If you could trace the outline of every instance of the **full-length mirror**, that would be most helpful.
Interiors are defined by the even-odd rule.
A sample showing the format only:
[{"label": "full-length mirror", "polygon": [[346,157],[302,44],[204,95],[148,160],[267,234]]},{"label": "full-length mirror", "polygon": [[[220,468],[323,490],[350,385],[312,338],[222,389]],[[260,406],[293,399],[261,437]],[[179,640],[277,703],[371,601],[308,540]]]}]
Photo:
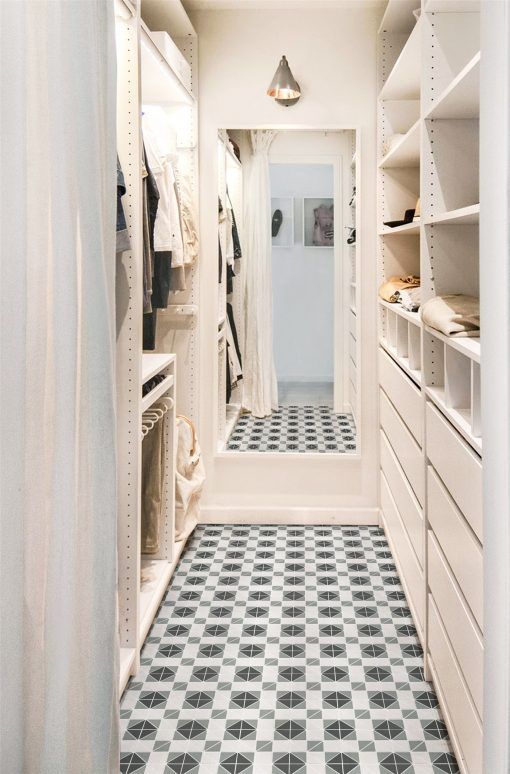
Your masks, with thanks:
[{"label": "full-length mirror", "polygon": [[355,130],[318,131],[257,129],[249,130],[222,129],[218,136],[218,450],[232,452],[353,454],[359,449],[358,427],[359,377],[357,295],[357,255],[356,222],[359,213],[356,207],[357,148]]}]

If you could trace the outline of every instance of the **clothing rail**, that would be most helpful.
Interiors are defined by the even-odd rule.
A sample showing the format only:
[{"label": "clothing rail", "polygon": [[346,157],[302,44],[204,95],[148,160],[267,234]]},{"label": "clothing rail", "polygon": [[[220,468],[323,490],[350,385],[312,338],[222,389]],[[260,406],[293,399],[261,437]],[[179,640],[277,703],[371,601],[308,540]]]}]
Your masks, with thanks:
[{"label": "clothing rail", "polygon": [[151,431],[157,422],[161,420],[166,413],[173,408],[174,402],[173,398],[169,397],[165,397],[155,404],[149,409],[142,414],[142,427],[141,432],[143,438]]}]

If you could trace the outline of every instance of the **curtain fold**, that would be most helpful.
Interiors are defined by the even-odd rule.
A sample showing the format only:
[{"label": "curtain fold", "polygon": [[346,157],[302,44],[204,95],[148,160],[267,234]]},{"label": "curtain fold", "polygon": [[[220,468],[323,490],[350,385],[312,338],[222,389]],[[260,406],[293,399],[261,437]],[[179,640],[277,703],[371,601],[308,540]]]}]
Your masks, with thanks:
[{"label": "curtain fold", "polygon": [[267,416],[278,407],[278,392],[273,353],[272,308],[272,262],[271,227],[271,202],[268,151],[276,132],[269,130],[251,130],[252,154],[247,167],[245,187],[245,213],[243,283],[244,340],[243,357],[243,408],[257,417]]},{"label": "curtain fold", "polygon": [[118,771],[115,398],[114,383],[114,290],[116,193],[115,92],[115,45],[113,3],[109,0],[70,2],[63,0],[4,0],[0,5],[1,57],[2,267],[1,343],[2,425],[2,540],[1,595],[4,606],[0,647],[2,689],[0,693],[2,732],[0,766],[11,774],[111,774]]}]

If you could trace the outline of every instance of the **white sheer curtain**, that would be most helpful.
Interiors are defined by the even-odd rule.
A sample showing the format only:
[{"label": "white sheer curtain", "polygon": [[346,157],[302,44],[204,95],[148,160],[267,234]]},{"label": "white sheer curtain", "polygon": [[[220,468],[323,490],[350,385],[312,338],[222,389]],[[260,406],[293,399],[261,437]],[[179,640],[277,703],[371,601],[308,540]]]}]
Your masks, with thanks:
[{"label": "white sheer curtain", "polygon": [[243,377],[243,407],[257,417],[268,416],[278,405],[278,395],[273,353],[272,308],[272,278],[271,209],[268,151],[276,132],[268,130],[251,130],[252,155],[248,163],[244,193],[245,205],[245,218],[243,262],[243,300],[244,322]]},{"label": "white sheer curtain", "polygon": [[116,156],[115,151],[115,49],[113,3],[108,0],[3,0],[0,4],[2,94],[1,98],[1,348],[2,532],[0,592],[2,602],[0,707],[1,715],[0,769],[11,774],[112,774],[118,771],[116,568],[116,522],[113,285],[115,262]]}]

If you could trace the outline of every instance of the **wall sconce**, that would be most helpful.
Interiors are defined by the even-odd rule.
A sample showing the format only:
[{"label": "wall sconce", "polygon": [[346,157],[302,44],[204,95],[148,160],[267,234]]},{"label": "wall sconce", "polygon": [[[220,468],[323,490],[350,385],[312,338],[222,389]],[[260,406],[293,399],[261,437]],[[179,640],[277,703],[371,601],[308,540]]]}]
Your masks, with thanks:
[{"label": "wall sconce", "polygon": [[290,69],[286,56],[283,55],[275,74],[267,91],[267,95],[273,97],[280,105],[289,106],[296,104],[300,98],[301,94],[300,86],[295,79]]}]

